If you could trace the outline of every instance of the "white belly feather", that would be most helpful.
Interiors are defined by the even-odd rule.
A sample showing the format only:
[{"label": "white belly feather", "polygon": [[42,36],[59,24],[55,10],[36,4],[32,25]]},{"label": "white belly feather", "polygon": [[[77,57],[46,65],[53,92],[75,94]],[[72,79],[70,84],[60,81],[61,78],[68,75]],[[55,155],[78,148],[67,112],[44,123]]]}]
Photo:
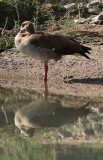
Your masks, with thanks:
[{"label": "white belly feather", "polygon": [[29,57],[42,60],[45,61],[51,59],[55,59],[56,57],[56,55],[54,51],[50,49],[46,48],[36,47],[34,46],[28,41],[27,40],[22,42],[19,42],[18,37],[15,37],[15,44],[18,50],[22,53]]}]

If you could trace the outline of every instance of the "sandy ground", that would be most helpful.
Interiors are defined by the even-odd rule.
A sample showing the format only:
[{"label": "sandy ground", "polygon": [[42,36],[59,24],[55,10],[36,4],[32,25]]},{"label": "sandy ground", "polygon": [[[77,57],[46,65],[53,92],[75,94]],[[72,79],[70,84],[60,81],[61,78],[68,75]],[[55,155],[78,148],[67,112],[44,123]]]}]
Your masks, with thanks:
[{"label": "sandy ground", "polygon": [[[90,57],[91,58],[90,60],[86,59],[83,57],[69,56],[65,56],[60,60],[58,62],[50,61],[49,64],[48,83],[48,87],[49,93],[53,93],[67,95],[77,96],[81,96],[91,98],[97,98],[97,97],[102,99],[103,95],[103,44],[102,46],[103,40],[103,28],[101,27],[96,29],[100,32],[95,31],[95,32],[90,31],[86,32],[81,32],[76,34],[75,38],[85,45],[91,47],[92,49]],[[14,49],[6,50],[7,51],[1,53],[0,60],[0,86],[2,87],[13,88],[24,88],[32,90],[35,90],[39,92],[43,92],[44,88],[44,83],[43,79],[44,75],[44,66],[42,62],[32,59],[29,58],[23,55],[16,50],[16,48],[12,48]]]}]

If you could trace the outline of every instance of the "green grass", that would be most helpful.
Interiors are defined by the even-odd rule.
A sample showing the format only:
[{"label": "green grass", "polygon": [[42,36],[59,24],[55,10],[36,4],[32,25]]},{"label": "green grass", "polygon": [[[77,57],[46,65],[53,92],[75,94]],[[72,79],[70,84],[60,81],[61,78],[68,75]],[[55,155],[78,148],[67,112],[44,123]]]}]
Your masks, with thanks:
[{"label": "green grass", "polygon": [[11,36],[5,36],[7,35],[3,36],[2,37],[4,38],[0,39],[0,51],[5,51],[7,49],[13,48],[14,46],[14,38],[11,34]]}]

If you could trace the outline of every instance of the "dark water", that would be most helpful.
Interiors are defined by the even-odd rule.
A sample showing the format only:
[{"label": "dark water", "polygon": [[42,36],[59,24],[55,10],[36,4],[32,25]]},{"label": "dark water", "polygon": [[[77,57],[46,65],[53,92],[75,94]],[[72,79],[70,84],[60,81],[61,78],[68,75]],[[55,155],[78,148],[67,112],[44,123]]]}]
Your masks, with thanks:
[{"label": "dark water", "polygon": [[0,88],[0,160],[14,160],[18,159],[22,160],[31,160],[35,159],[40,160],[69,160],[67,159],[76,160],[81,160],[79,159],[88,160],[86,159],[95,160],[101,160],[103,156],[103,147],[102,142],[103,132],[103,128],[102,124],[103,120],[103,102],[97,101],[90,101],[89,99],[85,99],[78,97],[67,96],[61,95],[48,94],[48,97],[45,98],[42,93],[39,93],[28,90],[14,90],[10,89]]}]

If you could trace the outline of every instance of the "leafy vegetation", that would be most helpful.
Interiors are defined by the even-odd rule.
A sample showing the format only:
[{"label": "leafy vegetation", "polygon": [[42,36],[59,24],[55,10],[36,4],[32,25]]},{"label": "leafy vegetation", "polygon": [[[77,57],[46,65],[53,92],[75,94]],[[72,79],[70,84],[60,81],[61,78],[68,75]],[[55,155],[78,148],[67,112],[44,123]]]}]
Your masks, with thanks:
[{"label": "leafy vegetation", "polygon": [[14,37],[11,35],[10,37],[6,36],[1,39],[0,42],[0,52],[7,50],[5,49],[9,49],[13,47],[14,47]]},{"label": "leafy vegetation", "polygon": [[[19,25],[20,23],[21,22],[25,20],[29,20],[34,21],[34,24],[40,23],[38,24],[45,22],[46,19],[49,19],[49,17],[52,11],[54,10],[58,11],[59,10],[60,12],[60,6],[62,6],[58,4],[60,4],[59,1],[57,6],[57,4],[53,5],[53,6],[49,4],[49,1],[30,0],[32,1],[26,0],[23,1],[19,0],[11,0],[7,1],[4,1],[0,2],[1,12],[1,16],[0,18],[2,18],[1,25],[1,27],[3,27],[5,23],[6,18],[8,17],[7,29],[8,28],[13,28],[15,25],[15,23]],[[54,1],[51,2],[54,3]],[[7,14],[2,14],[5,13]]]},{"label": "leafy vegetation", "polygon": [[[39,29],[38,28],[38,25],[43,24],[44,24],[46,20],[50,21],[48,22],[53,24],[55,20],[58,16],[58,11],[59,13],[61,9],[62,10],[60,3],[58,1],[58,6],[56,3],[55,5],[49,4],[49,1],[30,0],[32,1],[26,0],[23,1],[19,0],[11,0],[7,1],[2,0],[4,1],[0,1],[0,27],[2,27],[1,31],[0,44],[0,52],[4,51],[6,49],[12,48],[14,45],[14,38],[16,34],[15,29],[17,29],[20,25],[20,23],[26,20],[29,20],[33,22],[35,30]],[[9,29],[14,29],[11,31],[7,31]],[[55,11],[56,9],[56,13]],[[7,30],[5,30],[6,28]],[[10,34],[8,33],[10,32]],[[54,1],[53,2],[54,4]]]},{"label": "leafy vegetation", "polygon": [[[30,0],[23,0],[25,1],[17,0],[4,0],[0,1],[0,27],[2,27],[1,31],[0,44],[0,52],[5,51],[3,50],[8,49],[14,47],[14,38],[17,32],[16,31],[17,29],[23,21],[28,20],[32,21],[34,25],[35,30],[39,30],[54,31],[58,29],[60,32],[67,36],[70,32],[72,30],[77,30],[81,27],[78,25],[74,25],[73,21],[74,15],[75,14],[70,11],[66,11],[66,10],[64,7],[62,2],[58,0],[34,0],[28,1]],[[80,18],[84,13],[79,10],[79,7],[76,12],[76,16]],[[81,2],[85,3],[86,1],[79,0],[75,2]],[[7,30],[9,30],[11,29],[13,30],[8,32],[10,32],[10,34],[9,35]],[[5,35],[4,33],[5,30]]]}]

